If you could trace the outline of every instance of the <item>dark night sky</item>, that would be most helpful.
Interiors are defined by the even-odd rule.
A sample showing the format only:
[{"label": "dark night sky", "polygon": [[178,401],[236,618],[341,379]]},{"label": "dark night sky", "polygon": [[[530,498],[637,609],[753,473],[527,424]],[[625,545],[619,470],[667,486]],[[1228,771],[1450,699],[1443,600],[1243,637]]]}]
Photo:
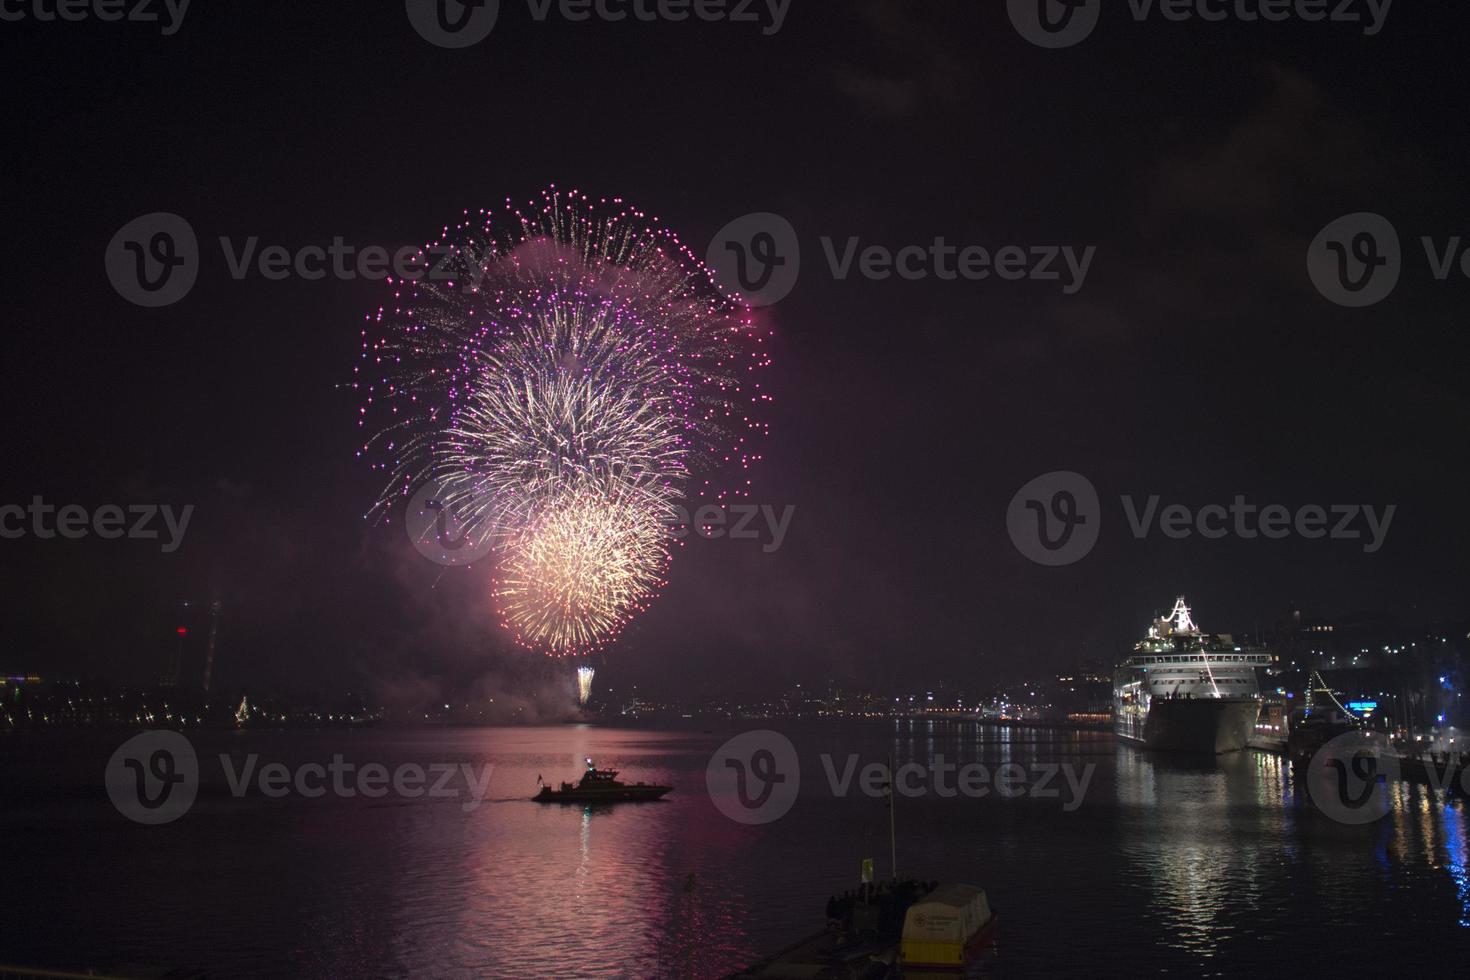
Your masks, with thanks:
[{"label": "dark night sky", "polygon": [[[665,594],[607,656],[606,676],[691,692],[763,688],[785,678],[972,683],[1034,675],[1131,644],[1154,609],[1186,591],[1205,629],[1246,629],[1295,605],[1324,616],[1378,609],[1420,623],[1468,615],[1466,278],[1434,281],[1417,240],[1470,233],[1462,50],[1470,6],[1396,3],[1378,37],[1345,25],[1134,22],[1117,10],[1078,48],[1045,52],[1016,35],[1001,3],[796,3],[774,37],[751,25],[532,22],[523,4],[506,2],[493,35],[464,52],[435,48],[410,29],[401,3],[196,3],[174,37],[143,24],[0,23],[0,49],[14,84],[3,108],[4,442],[0,503],[194,503],[198,509],[178,554],[138,541],[0,540],[0,669],[137,678],[157,670],[172,638],[172,602],[218,590],[226,603],[222,682],[332,689],[513,679],[536,671],[493,625],[482,569],[444,574],[409,550],[402,531],[361,520],[378,485],[358,459],[352,375],[361,316],[383,298],[382,283],[231,280],[216,239],[257,235],[268,245],[421,241],[463,208],[529,198],[549,183],[628,198],[675,229],[699,252],[724,223],[755,210],[784,214],[801,236],[803,277],[770,315],[777,336],[772,435],[754,497],[797,509],[783,548],[767,555],[754,542],[692,541],[677,555]],[[834,280],[819,239],[858,236],[865,245],[1074,243],[1099,249],[1086,287],[1074,297],[1042,283]],[[1386,547],[1369,556],[1358,542],[1132,539],[1117,499],[1126,493],[1184,503],[1397,504]],[[1306,245],[1329,220],[1358,210],[1390,216],[1405,241],[1405,280],[1385,303],[1357,312],[1328,304],[1306,278]],[[1105,500],[1102,540],[1080,564],[1048,569],[1022,558],[1005,532],[1006,503],[1033,476],[1063,468],[1087,474]],[[151,311],[124,302],[105,277],[102,252],[122,224],[154,210],[185,215],[204,246],[199,282],[182,303]]]}]

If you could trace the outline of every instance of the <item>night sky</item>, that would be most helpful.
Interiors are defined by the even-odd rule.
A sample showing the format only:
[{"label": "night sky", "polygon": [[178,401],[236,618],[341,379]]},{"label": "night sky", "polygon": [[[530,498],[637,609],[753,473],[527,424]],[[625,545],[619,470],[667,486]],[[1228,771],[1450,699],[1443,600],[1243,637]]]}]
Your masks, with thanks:
[{"label": "night sky", "polygon": [[[978,685],[1044,674],[1131,646],[1154,611],[1184,592],[1205,630],[1246,630],[1296,607],[1313,616],[1379,611],[1419,624],[1468,615],[1466,276],[1436,280],[1419,239],[1470,236],[1463,60],[1470,6],[1396,3],[1376,37],[1351,24],[1137,22],[1110,1],[1093,36],[1074,48],[1047,51],[1022,39],[999,2],[796,3],[774,36],[756,24],[533,21],[524,4],[505,0],[493,34],[465,51],[433,46],[411,28],[402,3],[196,3],[171,37],[155,24],[0,22],[0,50],[13,83],[3,114],[4,428],[0,504],[195,504],[183,547],[165,555],[156,541],[0,539],[0,671],[147,680],[167,661],[180,599],[222,598],[221,686],[432,693],[534,684],[542,667],[496,627],[484,567],[443,570],[412,551],[401,528],[364,521],[379,481],[356,456],[358,396],[350,388],[362,317],[385,299],[382,282],[232,279],[218,238],[287,246],[417,243],[465,209],[529,199],[549,184],[626,199],[658,217],[702,255],[717,229],[751,211],[780,213],[798,230],[802,274],[791,295],[763,313],[775,333],[771,434],[752,498],[796,513],[778,551],[751,541],[691,540],[677,552],[665,592],[601,660],[600,680],[698,696],[834,678],[877,686]],[[1134,539],[1118,499],[1124,494],[1182,504],[1397,505],[1383,549],[1365,555],[1362,541]],[[872,245],[1096,246],[1085,287],[1069,296],[1054,282],[835,279],[822,238]],[[1363,210],[1389,217],[1403,240],[1404,278],[1388,300],[1361,310],[1331,304],[1307,277],[1307,245],[1329,221]],[[1052,569],[1027,560],[1007,535],[1006,505],[1027,480],[1056,469],[1086,474],[1103,499],[1101,540],[1080,563]],[[129,304],[108,282],[103,251],[124,223],[157,210],[184,215],[202,243],[198,283],[183,301],[154,310]]]}]

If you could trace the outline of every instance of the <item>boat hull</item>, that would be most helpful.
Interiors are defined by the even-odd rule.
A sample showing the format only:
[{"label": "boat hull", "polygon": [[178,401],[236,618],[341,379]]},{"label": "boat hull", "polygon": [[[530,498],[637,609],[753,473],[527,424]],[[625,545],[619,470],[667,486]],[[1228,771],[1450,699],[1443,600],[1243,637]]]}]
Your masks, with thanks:
[{"label": "boat hull", "polygon": [[1310,722],[1292,727],[1287,740],[1287,753],[1292,762],[1305,767],[1314,755],[1333,739],[1339,736],[1360,730],[1357,725],[1330,722],[1315,724]]},{"label": "boat hull", "polygon": [[993,911],[988,919],[964,944],[956,943],[928,942],[914,943],[906,941],[902,946],[901,962],[910,971],[917,969],[950,972],[963,970],[985,949],[994,944],[997,924],[997,914]]},{"label": "boat hull", "polygon": [[1123,737],[1156,750],[1205,754],[1220,754],[1245,749],[1253,731],[1260,709],[1260,701],[1211,698],[1185,699],[1156,699],[1150,704],[1140,738],[1136,732],[1119,731]]}]

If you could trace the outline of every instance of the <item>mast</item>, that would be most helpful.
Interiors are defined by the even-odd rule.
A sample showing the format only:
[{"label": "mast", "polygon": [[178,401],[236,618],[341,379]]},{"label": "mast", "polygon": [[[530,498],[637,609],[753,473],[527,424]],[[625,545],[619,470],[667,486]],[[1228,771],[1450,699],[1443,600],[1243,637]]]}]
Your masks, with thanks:
[{"label": "mast", "polygon": [[888,773],[889,777],[888,784],[890,827],[890,840],[892,877],[895,883],[898,879],[896,857],[896,824],[895,809],[896,787],[893,765],[893,757],[890,752],[888,759]]},{"label": "mast", "polygon": [[1169,617],[1174,632],[1184,634],[1194,634],[1199,632],[1198,628],[1192,619],[1190,610],[1184,596],[1178,596]]},{"label": "mast", "polygon": [[1358,716],[1353,712],[1348,710],[1338,699],[1319,672],[1315,668],[1310,672],[1307,695],[1307,703],[1308,715],[1316,707],[1314,693],[1323,693],[1342,714],[1351,719],[1356,720]]},{"label": "mast", "polygon": [[169,673],[166,678],[167,687],[178,688],[181,680],[182,656],[185,639],[189,632],[188,627],[183,624],[188,614],[191,602],[183,599],[180,603],[179,619],[180,625],[175,628],[176,641],[171,661]]},{"label": "mast", "polygon": [[222,605],[217,597],[211,604],[211,619],[210,630],[207,644],[203,678],[203,689],[206,694],[210,691],[219,621]]}]

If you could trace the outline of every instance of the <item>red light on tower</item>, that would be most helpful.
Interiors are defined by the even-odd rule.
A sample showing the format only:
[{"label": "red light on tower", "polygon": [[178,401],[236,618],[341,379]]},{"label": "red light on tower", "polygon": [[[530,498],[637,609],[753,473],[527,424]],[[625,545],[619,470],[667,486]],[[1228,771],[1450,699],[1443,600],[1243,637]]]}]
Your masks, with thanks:
[{"label": "red light on tower", "polygon": [[179,626],[176,630],[177,635],[181,636],[186,636],[188,631],[186,627]]}]

